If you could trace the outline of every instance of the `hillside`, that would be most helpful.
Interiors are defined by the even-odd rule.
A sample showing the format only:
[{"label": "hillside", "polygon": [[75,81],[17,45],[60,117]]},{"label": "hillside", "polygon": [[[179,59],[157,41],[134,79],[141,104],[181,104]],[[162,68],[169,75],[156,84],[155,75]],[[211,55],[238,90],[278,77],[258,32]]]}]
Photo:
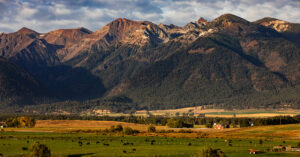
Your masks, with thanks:
[{"label": "hillside", "polygon": [[0,109],[4,109],[2,108],[6,106],[5,105],[13,106],[18,105],[35,104],[36,99],[40,98],[44,95],[43,90],[41,86],[38,81],[22,68],[8,61],[2,57],[0,57],[0,100],[1,104],[0,105]]},{"label": "hillside", "polygon": [[[14,33],[0,34],[0,55],[21,66],[26,70],[54,95],[55,100],[62,101],[55,104],[65,108],[71,108],[70,105],[76,106],[75,112],[95,108],[104,108],[119,112],[140,109],[162,109],[215,104],[224,105],[228,108],[263,108],[286,104],[296,107],[300,102],[300,66],[299,25],[271,18],[266,18],[253,22],[247,20],[231,14],[225,14],[211,21],[201,18],[182,27],[171,25],[157,24],[147,21],[135,21],[127,19],[116,19],[97,31],[93,32],[81,27],[73,29],[61,29],[42,34],[26,28],[20,30]],[[69,100],[77,101],[70,104]],[[52,100],[47,103],[51,106]]]}]

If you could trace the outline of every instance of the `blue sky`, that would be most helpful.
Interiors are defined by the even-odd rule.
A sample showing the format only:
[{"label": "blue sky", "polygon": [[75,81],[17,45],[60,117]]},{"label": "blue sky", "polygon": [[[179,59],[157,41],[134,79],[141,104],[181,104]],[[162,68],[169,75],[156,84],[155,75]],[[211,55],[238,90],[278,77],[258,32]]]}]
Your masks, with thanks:
[{"label": "blue sky", "polygon": [[46,32],[61,28],[68,28],[85,27],[93,31],[97,30],[116,18],[126,18],[134,20],[144,20],[151,21],[155,23],[173,24],[181,26],[191,21],[195,21],[201,17],[211,20],[225,13],[231,13],[244,18],[250,21],[254,21],[264,17],[272,17],[277,18],[291,22],[295,22],[300,23],[300,0],[0,0],[0,32],[13,32],[23,27],[27,27],[35,30],[39,32]]}]

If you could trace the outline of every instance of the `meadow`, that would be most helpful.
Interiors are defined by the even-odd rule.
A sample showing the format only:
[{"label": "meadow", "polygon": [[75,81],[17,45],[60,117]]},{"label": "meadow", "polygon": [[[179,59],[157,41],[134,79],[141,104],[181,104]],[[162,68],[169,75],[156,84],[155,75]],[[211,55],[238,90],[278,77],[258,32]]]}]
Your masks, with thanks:
[{"label": "meadow", "polygon": [[[165,127],[157,126],[157,133],[149,133],[145,131],[148,125],[133,124],[131,123],[99,121],[79,121],[39,120],[35,128],[6,128],[4,132],[0,132],[0,154],[7,156],[25,156],[29,154],[29,147],[37,141],[48,146],[53,156],[73,157],[86,156],[145,156],[150,157],[157,156],[176,157],[180,156],[185,157],[197,157],[200,149],[205,146],[209,146],[213,148],[219,148],[223,151],[230,157],[245,157],[250,156],[248,149],[253,149],[265,152],[254,156],[289,156],[293,157],[300,156],[300,152],[272,152],[273,145],[288,145],[297,146],[300,141],[300,124],[265,126],[230,129],[219,130],[209,129],[196,129],[191,133],[186,133],[178,131],[167,133],[162,133],[159,131],[167,129]],[[124,127],[129,126],[136,129],[140,129],[140,133],[129,136],[119,133],[104,133],[99,130],[120,124]]]}]

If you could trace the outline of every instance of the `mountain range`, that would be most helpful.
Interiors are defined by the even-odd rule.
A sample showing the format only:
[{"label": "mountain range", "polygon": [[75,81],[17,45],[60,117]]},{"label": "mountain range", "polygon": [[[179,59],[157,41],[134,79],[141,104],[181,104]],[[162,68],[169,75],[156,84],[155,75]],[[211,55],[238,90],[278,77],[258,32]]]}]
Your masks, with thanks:
[{"label": "mountain range", "polygon": [[180,27],[175,25],[156,24],[148,21],[135,21],[123,18],[116,19],[97,31],[93,32],[85,28],[67,29],[54,30],[47,33],[39,33],[28,28],[23,28],[13,33],[0,33],[0,99],[1,105],[0,109],[4,110],[10,107],[22,107],[30,105],[51,104],[61,102],[62,107],[69,100],[82,104],[91,103],[93,107],[103,107],[120,112],[133,109],[161,109],[214,104],[226,105],[235,108],[268,107],[276,105],[300,105],[300,24],[288,22],[268,17],[252,22],[231,14],[225,14],[209,22],[203,18]]}]

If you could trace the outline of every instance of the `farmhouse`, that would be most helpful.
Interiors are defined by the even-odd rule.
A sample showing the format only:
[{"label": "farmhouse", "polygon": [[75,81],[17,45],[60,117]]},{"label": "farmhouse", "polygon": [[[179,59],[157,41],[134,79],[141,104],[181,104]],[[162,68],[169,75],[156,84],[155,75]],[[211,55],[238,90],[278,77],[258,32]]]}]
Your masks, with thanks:
[{"label": "farmhouse", "polygon": [[224,126],[223,125],[214,123],[214,124],[213,128],[219,130],[223,130],[224,128]]}]

